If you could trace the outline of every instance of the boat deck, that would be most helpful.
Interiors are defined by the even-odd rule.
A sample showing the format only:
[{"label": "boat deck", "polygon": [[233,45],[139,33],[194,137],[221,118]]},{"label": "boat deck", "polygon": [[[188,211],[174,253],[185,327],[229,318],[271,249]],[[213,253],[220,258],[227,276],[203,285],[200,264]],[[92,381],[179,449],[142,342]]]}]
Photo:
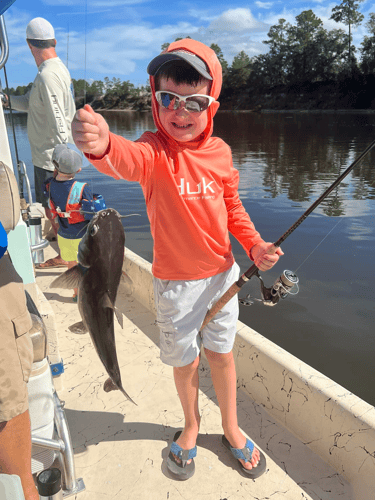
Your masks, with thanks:
[{"label": "boat deck", "polygon": [[[73,443],[77,478],[83,479],[87,489],[74,497],[80,500],[181,500],[222,500],[259,499],[290,500],[310,499],[317,500],[353,500],[348,482],[305,445],[279,424],[260,405],[238,390],[238,415],[241,428],[267,456],[267,472],[255,481],[247,479],[239,471],[236,461],[221,443],[222,430],[220,412],[211,381],[209,366],[203,358],[200,367],[200,401],[201,427],[197,443],[196,474],[188,481],[177,481],[170,476],[166,468],[168,449],[175,432],[183,426],[183,414],[173,380],[172,368],[163,364],[159,356],[157,328],[153,314],[135,299],[120,292],[117,305],[124,315],[124,329],[115,321],[116,345],[124,388],[136,402],[137,406],[126,400],[120,391],[105,393],[102,387],[107,376],[90,340],[89,334],[73,334],[68,327],[80,320],[77,304],[73,303],[71,290],[49,289],[50,282],[65,269],[36,270],[36,283],[53,308],[59,337],[59,350],[64,363],[63,388],[58,390],[58,395],[65,403],[65,410]],[[50,245],[44,252],[46,259],[56,254]]]}]

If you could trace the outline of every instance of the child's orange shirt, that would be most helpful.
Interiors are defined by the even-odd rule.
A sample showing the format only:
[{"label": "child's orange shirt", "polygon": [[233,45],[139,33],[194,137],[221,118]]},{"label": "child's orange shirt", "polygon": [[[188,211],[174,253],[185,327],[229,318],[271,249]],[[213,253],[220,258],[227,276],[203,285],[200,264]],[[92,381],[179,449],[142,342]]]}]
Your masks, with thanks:
[{"label": "child's orange shirt", "polygon": [[[212,136],[214,115],[220,105],[216,101],[207,109],[208,119],[206,130],[192,142],[178,143],[163,128],[158,115],[158,104],[155,97],[154,78],[150,76],[153,118],[157,129],[156,133],[146,132],[137,141],[133,142],[111,133],[109,146],[103,158],[94,160],[90,156],[90,162],[100,171],[115,178],[139,182],[143,190],[154,243],[154,252],[152,269],[155,277],[166,280],[192,280],[206,278],[225,271],[231,267],[234,261],[228,230],[234,235],[248,253],[252,246],[263,241],[242,205],[238,193],[239,173],[233,166],[230,148],[222,139]],[[221,66],[213,50],[194,40],[183,40],[171,43],[167,50],[186,50],[195,54],[205,61],[213,78],[210,93],[217,100],[221,87]]]}]

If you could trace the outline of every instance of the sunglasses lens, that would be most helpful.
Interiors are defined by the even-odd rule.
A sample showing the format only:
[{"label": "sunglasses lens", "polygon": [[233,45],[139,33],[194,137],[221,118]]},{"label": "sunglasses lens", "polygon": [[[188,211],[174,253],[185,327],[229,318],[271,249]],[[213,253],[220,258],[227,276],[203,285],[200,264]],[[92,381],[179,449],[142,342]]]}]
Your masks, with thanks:
[{"label": "sunglasses lens", "polygon": [[191,97],[186,100],[186,109],[193,112],[201,112],[207,109],[209,105],[209,100],[208,98],[204,96],[201,97],[197,96],[193,96],[195,97]]},{"label": "sunglasses lens", "polygon": [[161,92],[159,95],[159,103],[165,108],[170,110],[177,109],[177,108],[179,104],[179,99],[175,96],[172,94],[165,92]]},{"label": "sunglasses lens", "polygon": [[[185,102],[185,107],[187,111],[194,112],[200,112],[204,111],[209,107],[210,103],[210,99],[206,96],[202,95],[203,96],[198,96],[188,97]],[[181,105],[181,101],[179,97],[171,93],[165,92],[157,92],[157,99],[160,105],[169,110],[177,110]]]}]

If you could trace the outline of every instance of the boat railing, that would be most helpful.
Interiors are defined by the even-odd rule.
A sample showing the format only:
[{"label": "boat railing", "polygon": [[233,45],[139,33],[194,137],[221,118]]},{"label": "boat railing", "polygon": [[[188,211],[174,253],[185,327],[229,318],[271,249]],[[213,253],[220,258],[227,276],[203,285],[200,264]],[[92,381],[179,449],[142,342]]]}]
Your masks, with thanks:
[{"label": "boat railing", "polygon": [[0,69],[2,69],[7,61],[9,54],[9,47],[5,24],[3,15],[1,15],[0,18]]}]

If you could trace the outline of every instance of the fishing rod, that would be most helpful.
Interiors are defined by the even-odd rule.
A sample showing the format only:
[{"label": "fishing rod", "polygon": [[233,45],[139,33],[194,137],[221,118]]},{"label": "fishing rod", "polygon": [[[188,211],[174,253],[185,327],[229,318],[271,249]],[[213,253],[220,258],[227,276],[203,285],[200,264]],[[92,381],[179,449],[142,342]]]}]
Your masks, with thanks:
[{"label": "fishing rod", "polygon": [[[250,280],[253,276],[257,276],[261,282],[261,286],[263,302],[267,305],[275,305],[280,299],[285,297],[295,285],[298,285],[298,277],[291,271],[285,271],[276,281],[270,289],[266,288],[259,274],[259,269],[254,263],[223,295],[207,312],[200,329],[200,332],[236,293],[237,294],[245,283]],[[375,139],[331,185],[323,193],[302,215],[272,246],[267,253],[274,254],[278,248],[287,238],[320,204],[343,180],[353,169],[369,152],[375,145]]]}]

